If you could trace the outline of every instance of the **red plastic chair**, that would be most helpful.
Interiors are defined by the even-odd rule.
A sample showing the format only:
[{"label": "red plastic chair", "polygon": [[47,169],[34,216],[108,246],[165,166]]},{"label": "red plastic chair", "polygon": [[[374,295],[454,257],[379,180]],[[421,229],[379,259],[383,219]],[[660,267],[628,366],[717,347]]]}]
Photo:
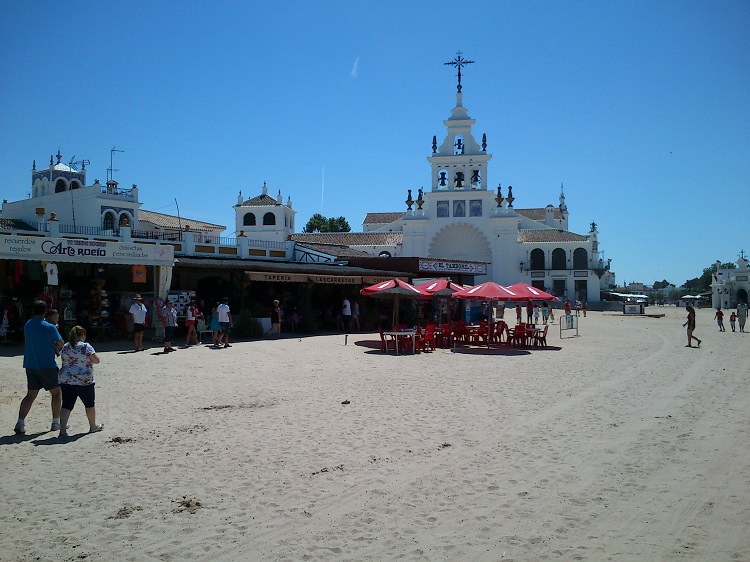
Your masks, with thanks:
[{"label": "red plastic chair", "polygon": [[545,325],[543,331],[535,333],[533,346],[540,346],[547,347],[547,343],[546,338],[549,326],[550,325]]},{"label": "red plastic chair", "polygon": [[[380,337],[381,341],[381,351],[385,353],[387,353],[389,345],[389,340],[387,340],[383,331],[382,328],[379,328]],[[394,352],[395,350],[395,340],[394,342]]]},{"label": "red plastic chair", "polygon": [[436,343],[435,324],[431,325],[428,325],[426,330],[422,337],[422,350],[426,352],[428,347],[430,351],[434,351],[436,347]]}]

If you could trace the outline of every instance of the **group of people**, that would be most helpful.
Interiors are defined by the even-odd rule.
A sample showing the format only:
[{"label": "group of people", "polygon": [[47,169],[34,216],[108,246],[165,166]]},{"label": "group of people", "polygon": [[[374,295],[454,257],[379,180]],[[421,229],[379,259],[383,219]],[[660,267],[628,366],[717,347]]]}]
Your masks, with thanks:
[{"label": "group of people", "polygon": [[[729,320],[732,333],[736,331],[736,323],[739,323],[739,332],[744,332],[748,311],[747,303],[741,302],[737,306],[736,311],[731,311]],[[723,319],[724,317],[724,313],[721,308],[717,308],[714,319],[717,321],[718,329],[723,332],[726,331],[724,325]]]},{"label": "group of people", "polygon": [[[20,405],[18,418],[14,430],[16,434],[26,434],[25,420],[42,387],[51,393],[52,422],[50,431],[59,431],[59,437],[66,437],[71,413],[78,399],[83,403],[89,424],[89,433],[94,433],[102,430],[104,426],[96,421],[95,399],[95,386],[93,365],[101,362],[95,350],[86,340],[86,330],[80,326],[75,326],[70,330],[67,343],[63,341],[56,325],[56,312],[49,315],[45,301],[37,300],[32,304],[32,316],[24,325],[24,357],[23,366],[26,372],[27,382],[27,392]],[[61,365],[56,364],[58,355],[61,359]]]},{"label": "group of people", "polygon": [[[541,306],[537,303],[533,303],[532,301],[528,301],[525,307],[526,313],[527,323],[532,324],[539,324],[540,316],[542,320],[542,325],[547,325],[549,321],[554,322],[554,309],[549,306],[547,302],[543,302]],[[523,320],[523,310],[520,303],[516,305],[517,324],[521,324]],[[569,313],[569,304],[566,313]]]},{"label": "group of people", "polygon": [[[232,316],[227,297],[224,297],[221,303],[217,302],[211,314],[209,328],[213,333],[213,347],[230,347],[229,338],[233,324]],[[176,351],[172,344],[178,321],[178,315],[173,302],[169,300],[158,310],[158,316],[164,327],[164,354]],[[143,335],[147,314],[147,309],[143,302],[140,294],[136,294],[129,311],[133,324],[134,342],[135,352],[143,351]],[[198,322],[204,318],[204,314],[197,305],[195,300],[191,300],[186,310],[185,324],[187,329],[185,342],[185,346],[197,345],[199,341],[197,329]]]}]

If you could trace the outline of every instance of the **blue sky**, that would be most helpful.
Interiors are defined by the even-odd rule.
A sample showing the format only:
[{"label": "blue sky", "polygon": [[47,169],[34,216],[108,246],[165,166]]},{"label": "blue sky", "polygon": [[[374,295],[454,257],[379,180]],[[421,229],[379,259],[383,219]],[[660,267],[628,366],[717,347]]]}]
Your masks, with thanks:
[{"label": "blue sky", "polygon": [[112,146],[126,151],[115,155],[115,178],[123,186],[138,184],[143,208],[176,215],[175,197],[183,216],[226,225],[232,236],[236,195],[257,196],[265,180],[272,195],[292,196],[299,231],[313,213],[345,217],[357,232],[367,212],[404,211],[407,188],[429,187],[432,136],[444,137],[444,121],[455,104],[455,70],[443,65],[459,51],[476,63],[463,70],[464,103],[475,123],[475,138],[486,132],[490,154],[488,185],[513,185],[517,208],[556,205],[563,182],[573,232],[587,233],[592,219],[598,223],[601,248],[621,282],[667,280],[680,284],[718,259],[734,262],[740,249],[750,250],[750,1],[705,1],[443,2],[4,2],[4,31],[0,38],[0,163],[4,173],[1,197],[14,201],[28,196],[32,159],[43,167],[60,148],[64,160],[89,158],[89,179],[105,180]]}]

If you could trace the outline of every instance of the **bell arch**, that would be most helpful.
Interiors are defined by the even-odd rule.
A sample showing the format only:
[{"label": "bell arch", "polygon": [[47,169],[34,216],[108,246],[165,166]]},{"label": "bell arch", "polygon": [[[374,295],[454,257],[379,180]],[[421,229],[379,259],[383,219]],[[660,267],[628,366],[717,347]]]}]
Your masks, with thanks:
[{"label": "bell arch", "polygon": [[448,259],[456,259],[470,261],[492,262],[492,253],[490,245],[484,234],[476,227],[463,223],[456,223],[445,227],[435,234],[430,243],[429,252],[429,257]]},{"label": "bell arch", "polygon": [[268,212],[264,214],[263,219],[263,225],[276,225],[276,218],[274,213],[272,212]]},{"label": "bell arch", "polygon": [[243,220],[243,226],[256,226],[256,217],[254,213],[250,212],[249,212],[244,215]]}]

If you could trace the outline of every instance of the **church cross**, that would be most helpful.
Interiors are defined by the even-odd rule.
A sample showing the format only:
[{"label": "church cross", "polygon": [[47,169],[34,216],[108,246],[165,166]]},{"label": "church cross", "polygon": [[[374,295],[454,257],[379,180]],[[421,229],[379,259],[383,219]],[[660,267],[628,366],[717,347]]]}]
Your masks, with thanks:
[{"label": "church cross", "polygon": [[458,79],[457,91],[461,92],[462,88],[461,83],[461,68],[469,64],[474,64],[474,61],[469,61],[462,57],[462,52],[458,51],[455,58],[451,61],[444,63],[444,65],[449,65],[454,67],[458,69],[457,75]]}]

